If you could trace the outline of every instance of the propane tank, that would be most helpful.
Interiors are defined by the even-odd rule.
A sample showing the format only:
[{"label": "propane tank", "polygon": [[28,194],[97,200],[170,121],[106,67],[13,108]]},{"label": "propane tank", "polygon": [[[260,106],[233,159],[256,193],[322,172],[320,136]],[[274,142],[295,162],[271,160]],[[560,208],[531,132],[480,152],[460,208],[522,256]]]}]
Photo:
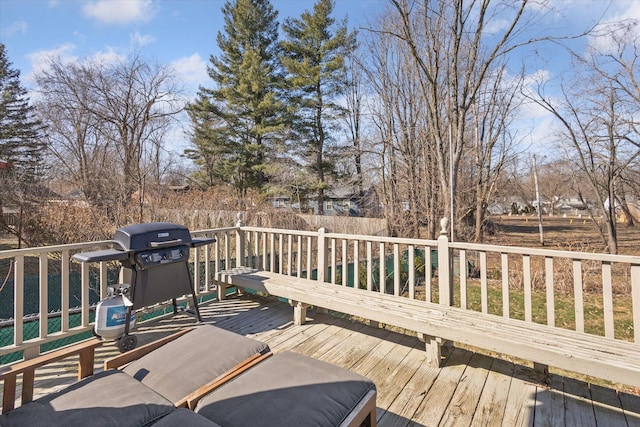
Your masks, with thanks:
[{"label": "propane tank", "polygon": [[[126,284],[121,284],[113,286],[109,286],[107,290],[107,297],[99,302],[96,307],[96,317],[94,330],[95,334],[106,339],[115,339],[124,335],[125,329],[127,308],[132,305],[127,296],[130,286]],[[129,326],[130,331],[135,327],[136,317],[132,310]]]}]

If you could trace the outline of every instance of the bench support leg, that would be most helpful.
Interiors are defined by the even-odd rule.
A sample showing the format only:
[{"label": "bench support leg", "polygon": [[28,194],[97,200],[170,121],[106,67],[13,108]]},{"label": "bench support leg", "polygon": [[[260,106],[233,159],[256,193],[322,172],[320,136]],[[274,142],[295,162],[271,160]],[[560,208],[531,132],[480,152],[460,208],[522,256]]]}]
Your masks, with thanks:
[{"label": "bench support leg", "polygon": [[294,326],[300,326],[304,324],[306,320],[306,315],[307,309],[310,305],[295,301],[290,301],[290,305],[294,308]]},{"label": "bench support leg", "polygon": [[217,287],[218,300],[221,301],[222,301],[225,299],[226,295],[226,291],[227,287],[226,284],[224,284],[220,282],[218,282]]},{"label": "bench support leg", "polygon": [[535,372],[546,376],[549,372],[548,365],[544,364],[539,364],[541,363],[534,362],[534,366],[533,367]]},{"label": "bench support leg", "polygon": [[435,337],[422,333],[418,333],[418,339],[426,344],[425,347],[427,354],[427,360],[428,364],[434,367],[441,367],[441,363],[442,351],[443,346],[448,349],[452,345],[451,341],[445,340],[439,337]]}]

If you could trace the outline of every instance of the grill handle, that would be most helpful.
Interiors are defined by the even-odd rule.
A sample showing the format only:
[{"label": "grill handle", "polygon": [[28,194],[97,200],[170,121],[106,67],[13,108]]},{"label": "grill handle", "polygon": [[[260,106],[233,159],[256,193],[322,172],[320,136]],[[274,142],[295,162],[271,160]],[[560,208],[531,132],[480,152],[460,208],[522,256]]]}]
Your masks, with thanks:
[{"label": "grill handle", "polygon": [[183,244],[183,240],[181,239],[175,239],[175,240],[156,242],[155,241],[149,242],[149,246],[153,248],[159,248],[178,245]]}]

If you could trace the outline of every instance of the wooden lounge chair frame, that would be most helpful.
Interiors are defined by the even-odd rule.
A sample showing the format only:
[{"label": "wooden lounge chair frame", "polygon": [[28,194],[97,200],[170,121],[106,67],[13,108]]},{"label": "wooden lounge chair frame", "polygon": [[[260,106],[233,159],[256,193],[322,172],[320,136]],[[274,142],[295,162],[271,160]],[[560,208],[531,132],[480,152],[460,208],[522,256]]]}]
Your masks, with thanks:
[{"label": "wooden lounge chair frame", "polygon": [[47,353],[43,354],[32,359],[25,360],[5,367],[0,370],[0,378],[3,382],[2,414],[12,410],[15,406],[17,376],[22,373],[22,385],[21,404],[23,405],[32,401],[33,397],[35,373],[36,369],[45,365],[77,355],[79,356],[78,365],[78,380],[93,375],[94,369],[94,360],[95,348],[102,346],[102,341],[96,338],[85,341]]}]

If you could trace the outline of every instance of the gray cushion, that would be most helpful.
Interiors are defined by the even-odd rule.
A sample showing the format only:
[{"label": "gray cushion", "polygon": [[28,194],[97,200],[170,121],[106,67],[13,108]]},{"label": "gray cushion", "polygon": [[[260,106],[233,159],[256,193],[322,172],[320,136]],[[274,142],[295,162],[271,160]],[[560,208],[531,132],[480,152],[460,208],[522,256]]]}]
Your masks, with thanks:
[{"label": "gray cushion", "polygon": [[155,350],[126,366],[123,371],[140,381],[145,385],[171,401],[175,403],[200,387],[219,377],[250,357],[259,354],[269,352],[268,344],[204,323],[193,330]]},{"label": "gray cushion", "polygon": [[225,427],[264,426],[276,425],[280,427],[289,426],[318,426],[325,427],[339,425],[369,391],[375,389],[373,382],[367,378],[345,369],[300,354],[284,352],[272,356],[201,399],[194,411]]},{"label": "gray cushion", "polygon": [[187,409],[180,408],[153,424],[153,427],[220,427],[219,425]]},{"label": "gray cushion", "polygon": [[175,410],[173,404],[122,372],[113,370],[86,378],[58,392],[48,395],[8,412],[0,417],[0,423],[3,427],[22,426],[80,427],[91,426],[105,426],[138,427],[151,423]]}]

